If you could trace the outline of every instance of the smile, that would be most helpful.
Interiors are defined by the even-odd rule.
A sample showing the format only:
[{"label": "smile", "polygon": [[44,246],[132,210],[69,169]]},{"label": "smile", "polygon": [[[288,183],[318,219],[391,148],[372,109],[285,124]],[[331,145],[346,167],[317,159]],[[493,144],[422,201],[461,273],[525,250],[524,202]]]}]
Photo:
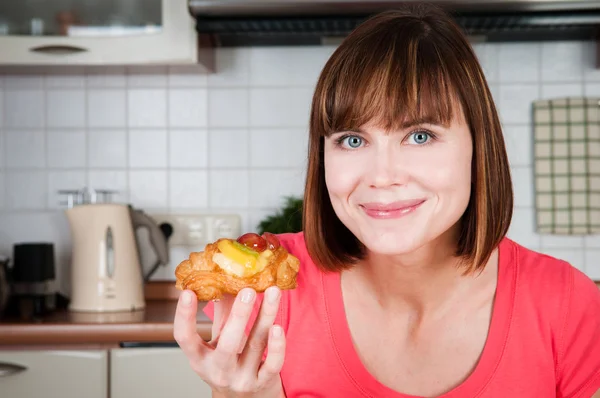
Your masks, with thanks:
[{"label": "smile", "polygon": [[402,217],[413,212],[425,202],[425,199],[418,199],[412,200],[399,201],[387,204],[379,203],[364,203],[359,206],[365,213],[369,217],[377,219],[393,219]]}]

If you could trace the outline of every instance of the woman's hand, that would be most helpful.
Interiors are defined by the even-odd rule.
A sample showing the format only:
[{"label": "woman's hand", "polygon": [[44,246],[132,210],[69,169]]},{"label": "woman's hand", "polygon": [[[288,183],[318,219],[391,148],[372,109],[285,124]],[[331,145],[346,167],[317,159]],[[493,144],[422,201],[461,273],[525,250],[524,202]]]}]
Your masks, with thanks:
[{"label": "woman's hand", "polygon": [[[188,359],[192,368],[214,391],[226,396],[257,396],[266,398],[273,397],[279,398],[284,396],[280,375],[285,355],[285,338],[281,327],[273,324],[278,310],[281,293],[277,287],[271,287],[267,290],[256,321],[246,341],[245,330],[256,300],[256,292],[251,289],[244,289],[235,297],[227,296],[214,304],[214,318],[211,341],[207,343],[198,334],[196,330],[197,299],[194,293],[188,290],[182,292],[177,306],[174,324],[174,337]],[[262,359],[267,346],[269,351],[264,361]]]}]

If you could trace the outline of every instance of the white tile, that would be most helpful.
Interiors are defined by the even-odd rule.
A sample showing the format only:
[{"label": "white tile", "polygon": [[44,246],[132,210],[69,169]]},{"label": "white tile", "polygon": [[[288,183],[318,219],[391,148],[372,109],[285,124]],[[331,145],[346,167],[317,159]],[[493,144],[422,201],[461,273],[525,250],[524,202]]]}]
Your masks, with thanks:
[{"label": "white tile", "polygon": [[586,248],[595,248],[600,249],[600,233],[598,234],[585,236],[584,239],[584,244]]},{"label": "white tile", "polygon": [[88,186],[94,189],[101,190],[112,190],[117,192],[114,196],[113,194],[112,202],[117,203],[124,203],[128,202],[129,194],[127,176],[127,172],[124,170],[90,170],[88,173]]},{"label": "white tile", "polygon": [[518,207],[534,207],[534,193],[533,172],[531,167],[518,167],[511,170],[514,194],[514,205]]},{"label": "white tile", "polygon": [[145,66],[136,66],[128,67],[127,72],[127,83],[129,87],[166,87],[167,83],[167,73],[168,69],[167,66],[159,65],[149,65]]},{"label": "white tile", "polygon": [[207,114],[208,110],[207,97],[207,89],[174,89],[169,91],[169,123],[171,127],[205,127],[207,124]]},{"label": "white tile", "polygon": [[305,130],[299,129],[252,129],[250,132],[250,139],[251,153],[250,158],[252,167],[289,167],[302,168],[307,166],[308,134]]},{"label": "white tile", "polygon": [[483,70],[487,81],[492,83],[498,81],[498,50],[499,44],[491,43],[474,43],[473,47],[480,64]]},{"label": "white tile", "polygon": [[85,131],[70,131],[66,132],[60,131],[49,131],[47,134],[47,166],[59,168],[84,168],[86,165],[86,140]]},{"label": "white tile", "polygon": [[250,90],[250,125],[257,127],[303,127],[308,126],[310,108],[313,91],[307,88],[260,88]]},{"label": "white tile", "polygon": [[30,131],[18,130],[20,131],[5,131],[5,140],[6,168],[42,168],[46,166],[45,135],[42,130]]},{"label": "white tile", "polygon": [[176,168],[205,168],[208,164],[208,144],[207,133],[205,130],[196,129],[192,130],[170,130],[169,135],[169,166]]},{"label": "white tile", "polygon": [[244,208],[248,207],[249,199],[249,187],[250,183],[248,170],[211,170],[209,176],[209,204],[211,208]]},{"label": "white tile", "polygon": [[588,83],[584,85],[584,94],[587,96],[593,96],[600,97],[600,83]]},{"label": "white tile", "polygon": [[5,183],[4,180],[4,173],[0,171],[0,209],[1,211],[4,207],[4,201],[5,203],[4,197],[5,188],[4,190]]},{"label": "white tile", "polygon": [[280,208],[284,203],[285,197],[291,195],[302,196],[304,191],[305,175],[304,170],[250,170],[250,206],[261,208]]},{"label": "white tile", "polygon": [[167,178],[167,171],[129,171],[130,200],[133,206],[137,208],[163,210],[167,209],[167,199],[168,195]]},{"label": "white tile", "polygon": [[540,236],[535,231],[535,214],[533,208],[515,208],[513,214],[512,221],[507,236],[516,242],[528,248],[536,250],[540,248]]},{"label": "white tile", "polygon": [[533,134],[530,126],[508,125],[503,128],[509,161],[511,167],[520,166],[531,166],[533,163]]},{"label": "white tile", "polygon": [[579,236],[570,236],[548,235],[541,235],[541,247],[545,249],[582,249],[584,246],[584,241],[583,237]]},{"label": "white tile", "polygon": [[46,76],[46,88],[85,88],[86,79],[84,74],[73,71],[69,73],[50,75]]},{"label": "white tile", "polygon": [[278,208],[266,208],[264,209],[254,209],[250,212],[249,219],[249,227],[248,232],[258,232],[259,228],[259,224],[268,217],[273,215],[278,212]]},{"label": "white tile", "polygon": [[541,48],[539,43],[534,42],[532,43],[503,43],[498,47],[499,69],[499,81],[502,83],[510,83],[521,82],[534,83],[540,80],[540,62]]},{"label": "white tile", "polygon": [[88,99],[87,103],[88,109],[88,126],[92,128],[115,127],[124,127],[126,124],[126,115],[127,107],[126,94],[125,90],[120,90],[116,89],[106,90],[93,89],[88,91]]},{"label": "white tile", "polygon": [[542,81],[546,82],[551,81],[562,82],[577,81],[581,81],[583,77],[583,53],[584,47],[582,42],[576,41],[568,41],[564,42],[546,42],[542,43]]},{"label": "white tile", "polygon": [[600,250],[587,250],[585,253],[585,272],[587,276],[596,281],[600,281]]},{"label": "white tile", "polygon": [[5,173],[5,207],[8,209],[22,210],[45,209],[47,202],[47,176],[45,171],[13,171]]},{"label": "white tile", "polygon": [[249,56],[250,48],[238,47],[240,48],[216,48],[216,72],[208,75],[208,86],[213,87],[240,86],[244,86],[248,84],[249,76]]},{"label": "white tile", "polygon": [[165,127],[167,123],[167,97],[166,90],[162,89],[130,89],[128,96],[128,125],[135,128],[142,127]]},{"label": "white tile", "polygon": [[165,130],[129,130],[129,166],[133,168],[163,168],[167,166],[167,134]]},{"label": "white tile", "polygon": [[5,90],[4,95],[4,126],[8,127],[25,128],[40,128],[44,126],[45,120],[44,115],[45,111],[44,102],[44,92],[40,90],[31,90],[25,89],[23,90]]},{"label": "white tile", "polygon": [[126,74],[125,67],[121,66],[115,67],[117,66],[104,67],[101,66],[97,67],[92,67],[87,70],[87,86],[90,88],[117,88],[126,86]]},{"label": "white tile", "polygon": [[176,87],[184,88],[201,87],[206,87],[208,77],[207,73],[201,70],[200,67],[193,65],[173,65],[169,67],[168,74],[168,85],[173,88]]},{"label": "white tile", "polygon": [[531,123],[531,113],[533,101],[539,98],[539,85],[513,84],[511,85],[500,85],[500,98],[498,102],[500,110],[501,119],[503,124],[513,123],[518,124],[527,124]]},{"label": "white tile", "polygon": [[4,91],[1,87],[0,89],[0,127],[3,126],[4,126]]},{"label": "white tile", "polygon": [[583,250],[579,249],[542,249],[541,252],[543,253],[561,260],[569,262],[571,265],[577,268],[582,271],[585,271],[585,261],[584,254]]},{"label": "white tile", "polygon": [[171,209],[205,209],[208,205],[208,172],[204,170],[174,170],[169,173],[170,186],[169,187],[169,201]]},{"label": "white tile", "polygon": [[84,188],[86,185],[86,175],[84,170],[76,171],[71,170],[69,171],[52,171],[48,172],[48,202],[47,204],[48,208],[53,209],[63,208],[66,206],[61,202],[66,202],[66,196],[58,193],[59,190],[78,190]]},{"label": "white tile", "polygon": [[583,95],[583,85],[580,83],[567,83],[565,84],[543,84],[542,89],[541,98],[545,99],[549,99],[567,97],[579,97]]},{"label": "white tile", "polygon": [[584,41],[582,45],[583,45],[583,52],[584,56],[583,63],[583,70],[584,80],[587,82],[600,82],[600,69],[598,66],[597,58],[599,54],[598,53],[598,45],[596,41]]},{"label": "white tile", "polygon": [[90,168],[122,168],[127,166],[127,135],[125,130],[90,130],[88,134],[88,163]]},{"label": "white tile", "polygon": [[43,76],[37,75],[5,75],[4,78],[4,87],[8,89],[44,89],[44,80]]},{"label": "white tile", "polygon": [[209,161],[210,167],[225,168],[242,168],[249,166],[249,134],[248,130],[230,130],[218,129],[209,131]]},{"label": "white tile", "polygon": [[296,85],[314,87],[321,71],[327,60],[336,47],[331,46],[309,46],[305,47],[254,47],[250,49],[250,84],[254,86],[269,86]]},{"label": "white tile", "polygon": [[248,125],[249,101],[248,89],[211,89],[208,93],[208,121],[210,127],[244,127]]},{"label": "white tile", "polygon": [[46,123],[48,127],[68,127],[75,128],[85,126],[85,92],[82,90],[48,90],[46,98]]}]

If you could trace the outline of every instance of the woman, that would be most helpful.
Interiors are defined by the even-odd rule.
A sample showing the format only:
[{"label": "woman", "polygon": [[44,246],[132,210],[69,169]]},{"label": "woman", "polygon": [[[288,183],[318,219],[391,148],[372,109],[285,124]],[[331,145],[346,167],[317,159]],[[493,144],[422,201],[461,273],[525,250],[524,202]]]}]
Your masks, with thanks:
[{"label": "woman", "polygon": [[591,397],[600,387],[600,292],[588,277],[564,262],[529,250],[505,237],[512,215],[513,200],[508,163],[500,124],[484,75],[468,42],[452,20],[437,9],[421,6],[383,13],[368,20],[349,35],[327,62],[316,87],[311,110],[309,160],[305,196],[304,233],[279,235],[283,245],[302,262],[296,290],[281,292],[272,287],[263,295],[246,288],[237,297],[206,305],[205,312],[214,319],[212,342],[206,343],[194,332],[197,303],[190,291],[181,292],[173,332],[195,371],[213,388],[214,396],[293,397]]}]

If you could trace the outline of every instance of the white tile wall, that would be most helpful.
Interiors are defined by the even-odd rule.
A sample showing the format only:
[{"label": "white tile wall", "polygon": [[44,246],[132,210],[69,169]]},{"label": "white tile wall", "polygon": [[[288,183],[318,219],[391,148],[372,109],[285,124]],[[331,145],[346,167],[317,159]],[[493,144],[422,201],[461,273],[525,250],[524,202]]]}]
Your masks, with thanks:
[{"label": "white tile wall", "polygon": [[[321,68],[335,47],[245,48],[220,50],[217,54],[218,73],[209,75],[197,74],[189,67],[156,67],[82,70],[61,76],[0,76],[0,253],[10,254],[13,242],[45,239],[57,241],[60,261],[68,262],[68,227],[62,215],[56,190],[86,185],[120,190],[116,200],[133,203],[149,212],[233,212],[242,215],[243,231],[252,230],[263,217],[281,204],[282,195],[302,194],[306,161],[308,115],[313,87]],[[600,95],[600,69],[594,68],[595,48],[592,42],[535,43],[474,45],[498,105],[503,124],[511,167],[515,173],[515,213],[509,235],[522,244],[568,260],[594,278],[600,279],[600,236],[580,237],[540,236],[534,230],[530,101],[560,95]]]}]

